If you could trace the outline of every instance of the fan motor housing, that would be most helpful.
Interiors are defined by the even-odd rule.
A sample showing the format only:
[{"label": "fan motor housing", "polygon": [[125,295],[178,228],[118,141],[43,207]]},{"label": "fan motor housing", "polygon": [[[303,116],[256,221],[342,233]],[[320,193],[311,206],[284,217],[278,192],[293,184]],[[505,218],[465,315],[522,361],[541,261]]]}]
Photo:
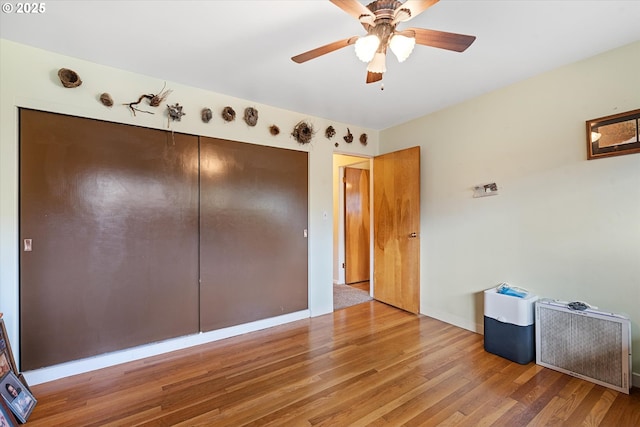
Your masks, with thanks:
[{"label": "fan motor housing", "polygon": [[365,6],[376,15],[376,18],[384,16],[382,15],[388,15],[387,18],[393,18],[394,13],[397,8],[402,5],[402,2],[395,0],[377,0]]}]

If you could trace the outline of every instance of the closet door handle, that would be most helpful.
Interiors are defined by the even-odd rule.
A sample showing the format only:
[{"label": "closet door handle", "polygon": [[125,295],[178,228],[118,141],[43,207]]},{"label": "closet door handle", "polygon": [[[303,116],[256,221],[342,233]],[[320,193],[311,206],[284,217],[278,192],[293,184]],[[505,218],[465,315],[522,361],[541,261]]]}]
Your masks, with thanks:
[{"label": "closet door handle", "polygon": [[409,234],[409,238],[417,238],[417,233],[415,232],[413,232]]}]

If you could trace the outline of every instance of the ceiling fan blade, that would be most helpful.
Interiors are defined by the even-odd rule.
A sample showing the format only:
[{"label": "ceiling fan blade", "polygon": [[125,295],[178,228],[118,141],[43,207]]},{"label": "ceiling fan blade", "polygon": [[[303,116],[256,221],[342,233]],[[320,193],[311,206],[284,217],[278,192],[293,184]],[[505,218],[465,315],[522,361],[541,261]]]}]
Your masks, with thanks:
[{"label": "ceiling fan blade", "polygon": [[474,36],[418,28],[410,28],[396,33],[410,37],[414,36],[417,44],[439,48],[459,52],[463,52],[475,41],[476,37]]},{"label": "ceiling fan blade", "polygon": [[332,52],[339,49],[343,48],[355,43],[359,36],[355,36],[341,40],[316,48],[295,56],[291,58],[294,62],[298,63],[302,63],[307,61]]},{"label": "ceiling fan blade", "polygon": [[373,19],[375,19],[375,15],[365,6],[356,0],[329,0],[334,4],[353,17],[358,20],[362,22],[362,19],[373,22]]},{"label": "ceiling fan blade", "polygon": [[397,8],[395,12],[395,16],[394,23],[401,22],[405,22],[415,17],[439,1],[440,0],[408,0]]},{"label": "ceiling fan blade", "polygon": [[383,77],[383,73],[379,73],[367,72],[366,82],[367,84],[372,83],[379,81],[381,81]]}]

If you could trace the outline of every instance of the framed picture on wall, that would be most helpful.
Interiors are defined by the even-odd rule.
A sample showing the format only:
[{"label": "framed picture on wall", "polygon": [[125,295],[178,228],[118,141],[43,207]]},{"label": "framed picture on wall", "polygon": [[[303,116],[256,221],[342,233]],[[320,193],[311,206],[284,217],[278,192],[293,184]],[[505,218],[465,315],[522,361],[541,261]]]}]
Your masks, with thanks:
[{"label": "framed picture on wall", "polygon": [[8,372],[2,379],[0,382],[0,394],[19,422],[25,423],[33,410],[37,402],[34,397],[20,381],[13,372]]},{"label": "framed picture on wall", "polygon": [[640,109],[586,121],[587,151],[589,160],[605,157],[636,153],[640,153]]},{"label": "framed picture on wall", "polygon": [[17,372],[17,368],[13,356],[7,333],[2,315],[0,313],[0,378],[9,372]]}]

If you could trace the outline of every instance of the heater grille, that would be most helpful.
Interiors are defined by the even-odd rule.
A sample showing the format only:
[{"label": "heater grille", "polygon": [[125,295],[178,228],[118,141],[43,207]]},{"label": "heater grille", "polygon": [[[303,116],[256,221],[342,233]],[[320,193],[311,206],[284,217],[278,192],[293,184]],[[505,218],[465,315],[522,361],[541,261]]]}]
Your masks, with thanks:
[{"label": "heater grille", "polygon": [[603,385],[628,394],[630,385],[630,365],[631,361],[630,340],[630,321],[623,316],[591,310],[577,311],[569,309],[564,304],[549,300],[539,300],[536,304],[536,363],[569,374]]}]

